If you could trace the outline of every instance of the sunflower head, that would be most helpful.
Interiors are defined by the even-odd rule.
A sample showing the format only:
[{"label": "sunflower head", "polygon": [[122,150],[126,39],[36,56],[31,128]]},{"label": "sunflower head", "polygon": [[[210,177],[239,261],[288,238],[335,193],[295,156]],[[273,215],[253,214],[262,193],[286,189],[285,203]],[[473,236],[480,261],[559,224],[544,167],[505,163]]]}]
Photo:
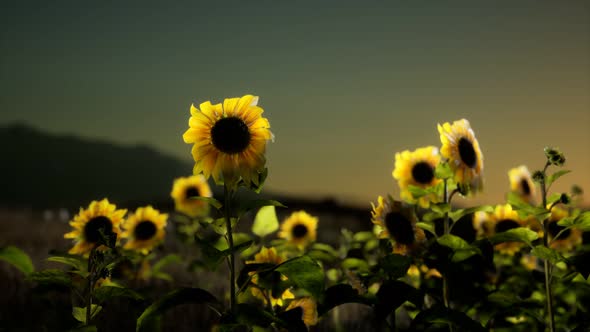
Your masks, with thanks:
[{"label": "sunflower head", "polygon": [[[570,251],[576,246],[582,243],[582,232],[577,228],[573,228],[565,229],[565,227],[558,224],[559,221],[569,216],[569,211],[559,206],[554,206],[551,210],[551,212],[547,226],[547,230],[549,237],[551,248],[563,251]],[[555,237],[559,234],[559,237]]]},{"label": "sunflower head", "polygon": [[212,192],[206,179],[202,174],[198,174],[187,177],[181,177],[174,180],[171,196],[174,200],[176,210],[193,218],[206,215],[209,211],[209,207],[206,201],[199,200],[190,198],[193,197],[212,197]]},{"label": "sunflower head", "polygon": [[511,191],[517,194],[521,198],[530,204],[535,204],[536,194],[536,188],[533,181],[531,174],[526,166],[523,165],[516,168],[512,168],[508,173],[510,181]]},{"label": "sunflower head", "polygon": [[155,246],[161,242],[165,236],[165,227],[167,223],[167,219],[168,215],[162,213],[150,206],[138,208],[122,225],[124,231],[121,235],[121,237],[127,239],[124,249],[136,250],[146,254]]},{"label": "sunflower head", "polygon": [[409,186],[415,186],[425,188],[437,185],[441,180],[435,177],[435,169],[440,161],[440,158],[437,147],[432,146],[420,148],[412,152],[407,150],[400,153],[396,153],[395,158],[395,166],[392,175],[398,182],[400,189],[400,195],[403,200],[412,203],[418,202],[420,206],[427,208],[431,202],[439,202],[440,198],[433,194],[421,197],[416,199],[409,190]]},{"label": "sunflower head", "polygon": [[466,118],[453,122],[453,124],[447,123],[438,126],[441,143],[442,141],[441,155],[449,161],[449,164],[454,173],[454,178],[457,183],[461,185],[467,185],[472,191],[480,191],[483,187],[483,157],[477,139]]},{"label": "sunflower head", "polygon": [[[287,280],[288,279],[277,271],[273,271],[262,275],[250,273],[252,275],[251,282],[255,285],[250,289],[253,296],[261,300],[266,305],[269,299],[272,306],[283,306],[285,300],[294,298],[294,294],[288,289],[280,290],[278,293],[274,291],[275,286],[278,286],[281,281]],[[283,262],[284,258],[278,254],[276,248],[272,247],[270,248],[262,247],[259,253],[254,256],[254,260],[246,261],[246,264],[258,264],[265,263],[277,265]],[[264,284],[270,286],[271,290],[266,290],[270,287],[258,287],[259,284]]]},{"label": "sunflower head", "polygon": [[278,236],[287,240],[288,242],[293,244],[300,248],[304,248],[308,244],[316,240],[317,233],[316,231],[318,222],[318,218],[310,215],[304,211],[293,212],[282,224],[280,232],[279,232]]},{"label": "sunflower head", "polygon": [[262,117],[263,109],[257,105],[258,96],[246,95],[242,97],[225,99],[222,104],[201,103],[198,109],[192,104],[190,110],[189,129],[184,133],[183,138],[186,143],[193,144],[192,153],[195,163],[194,174],[202,174],[208,179],[211,175],[219,186],[223,184],[231,188],[235,188],[241,179],[246,186],[260,186],[259,178],[264,169],[266,141],[273,138],[268,120]]},{"label": "sunflower head", "polygon": [[99,201],[92,201],[86,209],[81,208],[78,214],[74,216],[70,223],[74,230],[64,235],[64,238],[74,239],[75,245],[69,251],[70,254],[81,254],[86,255],[96,246],[103,244],[103,237],[111,234],[118,235],[120,231],[119,226],[122,221],[127,211],[126,209],[118,209],[106,199]]},{"label": "sunflower head", "polygon": [[317,324],[318,320],[317,303],[313,298],[309,297],[303,297],[294,300],[290,302],[289,306],[287,307],[286,311],[293,310],[297,310],[301,311],[301,318],[304,323],[308,328]]},{"label": "sunflower head", "polygon": [[[493,212],[489,213],[481,211],[475,213],[474,218],[474,223],[480,235],[487,237],[519,227],[526,227],[528,223],[526,220],[521,219],[516,211],[512,209],[510,204],[496,206]],[[504,254],[513,255],[523,247],[524,243],[516,242],[505,242],[495,245],[494,249]]]},{"label": "sunflower head", "polygon": [[408,207],[404,207],[402,203],[398,201],[394,201],[391,197],[385,198],[379,195],[377,206],[373,205],[372,216],[372,222],[376,225],[380,226],[381,231],[377,237],[388,238],[394,241],[394,248],[393,252],[399,254],[406,254],[417,248],[425,239],[425,235],[422,229],[416,227],[417,219],[412,208]]}]

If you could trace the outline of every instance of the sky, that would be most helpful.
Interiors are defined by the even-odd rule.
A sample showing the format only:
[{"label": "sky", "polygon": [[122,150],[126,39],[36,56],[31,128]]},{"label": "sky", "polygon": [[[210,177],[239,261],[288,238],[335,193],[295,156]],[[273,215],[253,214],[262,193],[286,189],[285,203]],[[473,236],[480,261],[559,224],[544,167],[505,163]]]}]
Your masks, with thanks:
[{"label": "sky", "polygon": [[148,144],[180,159],[191,160],[190,147],[181,140],[188,123],[190,105],[248,94],[258,95],[276,138],[267,148],[269,175],[265,190],[317,198],[331,196],[346,202],[367,205],[379,195],[400,195],[392,174],[395,153],[428,145],[441,146],[436,124],[465,118],[469,120],[484,154],[485,192],[459,203],[502,203],[509,188],[507,170],[523,164],[533,170],[544,166],[543,147],[556,145],[566,154],[566,167],[574,172],[563,177],[554,190],[568,190],[573,183],[586,188],[585,202],[590,204],[590,4],[584,1],[404,2],[385,1],[75,1],[4,1],[0,7],[0,125],[21,121],[53,133],[78,135],[127,145]]}]

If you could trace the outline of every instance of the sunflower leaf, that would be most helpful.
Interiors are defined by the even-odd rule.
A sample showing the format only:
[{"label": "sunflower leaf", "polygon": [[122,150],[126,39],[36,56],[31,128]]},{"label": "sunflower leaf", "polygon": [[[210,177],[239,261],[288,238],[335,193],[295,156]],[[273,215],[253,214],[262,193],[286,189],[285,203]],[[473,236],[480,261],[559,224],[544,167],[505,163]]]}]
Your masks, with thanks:
[{"label": "sunflower leaf", "polygon": [[57,269],[49,269],[30,273],[27,277],[27,280],[36,282],[41,285],[57,285],[67,287],[71,287],[72,283],[70,276],[65,272],[61,270]]},{"label": "sunflower leaf", "polygon": [[418,307],[422,306],[424,296],[420,291],[404,282],[397,280],[388,280],[381,285],[376,295],[375,313],[378,319],[384,319],[405,302],[408,301],[412,303]]},{"label": "sunflower leaf", "polygon": [[34,267],[31,259],[25,252],[18,248],[13,246],[9,246],[0,248],[0,260],[6,261],[13,266],[18,269],[26,275],[30,275],[34,271]]},{"label": "sunflower leaf", "polygon": [[94,290],[93,294],[96,299],[98,303],[102,303],[110,299],[115,298],[127,298],[139,301],[144,299],[142,295],[131,289],[130,288],[113,286],[102,286]]},{"label": "sunflower leaf", "polygon": [[305,255],[298,257],[286,261],[280,264],[276,268],[276,270],[284,275],[298,287],[307,290],[315,298],[319,300],[323,296],[324,286],[324,273],[322,267],[310,257]]},{"label": "sunflower leaf", "polygon": [[417,186],[409,185],[407,189],[412,195],[415,199],[417,199],[431,194],[432,192],[431,188],[433,188],[434,187],[425,188],[427,189],[423,188]]},{"label": "sunflower leaf", "polygon": [[87,261],[78,256],[70,255],[61,255],[57,256],[52,256],[48,258],[47,257],[47,261],[54,262],[56,262],[68,265],[79,271],[83,271],[85,272],[88,270],[87,265]]},{"label": "sunflower leaf", "polygon": [[496,244],[504,242],[523,242],[531,246],[533,241],[537,240],[540,236],[534,231],[525,227],[518,227],[502,232],[496,234],[490,238],[490,242],[495,245]]},{"label": "sunflower leaf", "polygon": [[193,197],[188,197],[188,199],[193,200],[197,200],[206,202],[208,204],[217,210],[220,210],[223,206],[223,204],[214,198],[213,197],[195,196],[191,196]]},{"label": "sunflower leaf", "polygon": [[452,262],[459,262],[467,259],[475,255],[482,255],[481,251],[477,246],[473,246],[468,243],[463,239],[457,236],[450,234],[445,234],[437,239],[437,242],[441,245],[451,248],[453,250],[453,254],[451,258]]},{"label": "sunflower leaf", "polygon": [[453,176],[453,172],[450,166],[447,162],[441,162],[436,166],[435,171],[435,177],[439,179],[448,179],[452,177]]},{"label": "sunflower leaf", "polygon": [[141,331],[145,328],[144,324],[149,325],[151,319],[161,315],[168,310],[179,305],[190,303],[203,303],[208,305],[209,307],[214,308],[219,305],[219,303],[215,296],[204,290],[199,288],[180,288],[165,295],[145,309],[141,315],[137,320],[136,329],[137,332]]},{"label": "sunflower leaf", "polygon": [[551,185],[551,184],[564,175],[569,173],[572,171],[568,170],[559,170],[548,176],[547,177],[545,181],[546,186],[548,189]]},{"label": "sunflower leaf", "polygon": [[270,206],[281,207],[285,208],[286,206],[279,202],[275,200],[270,200],[258,199],[256,200],[251,200],[246,202],[242,204],[238,207],[238,216],[240,217],[244,215],[246,213],[253,210],[259,209],[266,206]]},{"label": "sunflower leaf", "polygon": [[252,227],[252,232],[258,236],[263,237],[272,233],[276,231],[279,227],[279,222],[276,213],[274,205],[268,205],[260,208],[255,217]]},{"label": "sunflower leaf", "polygon": [[347,258],[343,260],[341,264],[341,268],[349,270],[354,270],[358,271],[367,272],[370,270],[368,263],[363,259],[353,258]]},{"label": "sunflower leaf", "polygon": [[148,274],[153,277],[169,281],[172,281],[173,279],[169,274],[162,271],[164,267],[170,264],[179,264],[183,263],[183,259],[179,256],[175,254],[168,254],[156,262],[152,267]]},{"label": "sunflower leaf", "polygon": [[400,255],[396,254],[390,254],[380,259],[379,264],[385,273],[387,273],[390,279],[396,279],[405,276],[411,264],[412,260],[410,257]]},{"label": "sunflower leaf", "polygon": [[518,212],[519,216],[524,218],[532,216],[536,217],[539,220],[543,220],[547,218],[550,214],[548,210],[542,207],[535,207],[522,200],[523,199],[514,192],[510,192],[507,197],[507,202]]},{"label": "sunflower leaf", "polygon": [[587,212],[580,213],[579,215],[575,216],[573,221],[571,221],[571,225],[569,224],[572,217],[565,218],[559,221],[557,225],[567,226],[571,226],[576,228],[582,231],[590,231],[590,211],[585,211]]},{"label": "sunflower leaf", "polygon": [[[82,323],[86,324],[86,314],[87,308],[85,307],[73,307],[72,310],[72,316],[77,320]],[[91,319],[93,318],[101,311],[102,307],[98,305],[92,303],[90,313],[91,311]]]},{"label": "sunflower leaf", "polygon": [[449,218],[453,220],[453,222],[455,222],[462,218],[463,216],[475,213],[481,211],[485,212],[490,213],[494,211],[493,207],[489,205],[481,205],[483,206],[478,206],[470,208],[464,209],[458,209],[449,213]]},{"label": "sunflower leaf", "polygon": [[427,231],[432,234],[435,235],[435,227],[432,223],[426,222],[419,222],[415,224],[417,225],[416,226],[422,229]]},{"label": "sunflower leaf", "polygon": [[548,248],[542,245],[537,245],[539,246],[535,246],[531,251],[531,254],[542,259],[547,260],[553,264],[566,261],[565,257],[555,250],[550,248]]}]

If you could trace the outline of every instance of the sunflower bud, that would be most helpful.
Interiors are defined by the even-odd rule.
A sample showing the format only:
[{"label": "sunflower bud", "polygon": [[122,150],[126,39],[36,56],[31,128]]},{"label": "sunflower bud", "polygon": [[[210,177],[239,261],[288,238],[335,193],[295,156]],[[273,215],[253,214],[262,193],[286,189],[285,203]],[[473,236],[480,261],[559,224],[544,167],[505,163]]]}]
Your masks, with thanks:
[{"label": "sunflower bud", "polygon": [[535,171],[532,175],[532,177],[534,181],[539,183],[543,181],[544,181],[545,177],[544,173],[541,171]]},{"label": "sunflower bud", "polygon": [[560,203],[567,204],[569,204],[571,202],[571,198],[566,193],[562,193],[560,197]]},{"label": "sunflower bud", "polygon": [[572,196],[578,195],[582,195],[583,194],[583,190],[580,186],[576,185],[573,185],[571,189],[571,192]]},{"label": "sunflower bud", "polygon": [[562,166],[565,162],[565,157],[562,152],[555,148],[551,148],[547,147],[544,150],[547,159],[550,164],[557,166]]}]

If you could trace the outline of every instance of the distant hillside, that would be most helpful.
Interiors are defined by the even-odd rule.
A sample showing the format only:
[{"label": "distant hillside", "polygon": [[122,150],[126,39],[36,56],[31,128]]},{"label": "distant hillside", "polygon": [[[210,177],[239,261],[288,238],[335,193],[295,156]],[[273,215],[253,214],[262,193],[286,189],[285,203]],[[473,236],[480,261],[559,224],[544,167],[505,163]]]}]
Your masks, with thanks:
[{"label": "distant hillside", "polygon": [[106,197],[121,204],[129,202],[160,202],[168,200],[172,182],[175,177],[192,174],[192,163],[167,156],[147,146],[124,146],[102,141],[84,139],[72,136],[52,135],[24,125],[18,124],[0,128],[0,206],[41,208],[50,207],[65,207],[76,208],[92,200]]}]

